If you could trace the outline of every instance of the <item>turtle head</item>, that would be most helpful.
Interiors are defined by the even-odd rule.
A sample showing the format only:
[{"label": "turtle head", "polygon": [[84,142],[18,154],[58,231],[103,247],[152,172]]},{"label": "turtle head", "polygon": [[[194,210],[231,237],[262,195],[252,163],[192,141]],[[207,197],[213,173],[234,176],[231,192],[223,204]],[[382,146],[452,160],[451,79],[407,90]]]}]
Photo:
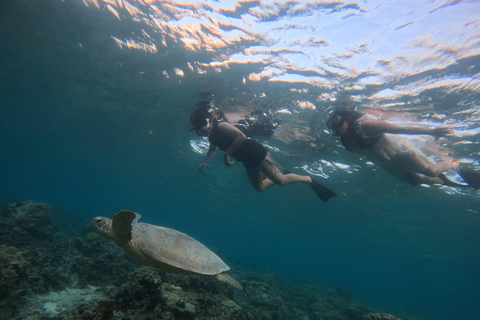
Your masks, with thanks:
[{"label": "turtle head", "polygon": [[91,223],[95,230],[101,234],[108,237],[112,237],[113,236],[112,225],[112,220],[108,218],[99,216],[94,218]]}]

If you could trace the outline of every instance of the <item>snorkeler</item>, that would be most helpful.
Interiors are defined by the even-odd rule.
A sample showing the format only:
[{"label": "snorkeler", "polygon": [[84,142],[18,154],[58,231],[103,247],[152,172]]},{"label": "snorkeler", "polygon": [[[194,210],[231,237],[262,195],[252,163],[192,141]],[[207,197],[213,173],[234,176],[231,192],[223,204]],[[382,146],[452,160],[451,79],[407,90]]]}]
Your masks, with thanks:
[{"label": "snorkeler", "polygon": [[304,183],[309,185],[320,199],[325,202],[337,194],[321,184],[310,176],[304,176],[281,171],[281,167],[276,163],[268,152],[266,147],[254,140],[250,139],[240,130],[224,119],[222,113],[217,110],[213,105],[205,103],[200,103],[196,110],[191,114],[190,118],[193,129],[199,136],[208,136],[210,144],[205,160],[198,168],[199,173],[207,166],[215,154],[217,147],[224,152],[224,162],[226,166],[231,167],[234,163],[230,157],[242,162],[246,170],[247,175],[251,183],[257,191],[262,192],[274,185],[282,186],[293,183]]},{"label": "snorkeler", "polygon": [[[348,150],[364,156],[371,161],[402,181],[415,185],[424,184],[442,184],[452,186],[466,186],[448,179],[443,173],[451,169],[456,169],[456,165],[453,161],[445,159],[435,163],[431,160],[420,150],[407,141],[394,134],[429,135],[436,137],[450,136],[454,134],[453,130],[447,127],[430,128],[413,126],[401,126],[377,119],[368,113],[338,109],[330,113],[327,123],[327,127],[335,136],[339,136],[344,147]],[[469,186],[480,189],[480,173],[473,170],[464,169],[457,171]]]}]

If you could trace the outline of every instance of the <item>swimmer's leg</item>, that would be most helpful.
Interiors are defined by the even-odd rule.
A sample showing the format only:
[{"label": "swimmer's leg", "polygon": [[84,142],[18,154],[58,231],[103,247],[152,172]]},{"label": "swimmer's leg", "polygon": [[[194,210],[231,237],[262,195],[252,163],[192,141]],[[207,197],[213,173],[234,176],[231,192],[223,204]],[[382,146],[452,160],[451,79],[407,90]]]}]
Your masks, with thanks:
[{"label": "swimmer's leg", "polygon": [[[397,166],[404,169],[406,171],[412,172],[427,176],[432,178],[436,177],[442,173],[449,170],[454,168],[454,162],[452,158],[448,156],[443,156],[442,161],[434,162],[429,158],[420,150],[411,146],[406,150],[399,154],[396,158]],[[423,181],[427,181],[430,179],[424,179],[417,177],[410,176],[409,178],[407,175],[407,181],[416,181],[419,179]]]},{"label": "swimmer's leg", "polygon": [[401,180],[405,182],[413,185],[428,184],[444,184],[442,180],[438,177],[431,177],[421,174],[411,172],[407,172]]},{"label": "swimmer's leg", "polygon": [[429,177],[436,177],[440,175],[442,173],[449,170],[454,169],[454,162],[449,160],[444,160],[437,162],[438,163],[431,162],[422,174],[423,174]]},{"label": "swimmer's leg", "polygon": [[268,179],[265,175],[260,169],[259,167],[255,167],[257,168],[247,169],[247,175],[252,185],[257,191],[262,192],[266,190],[275,184],[272,180]]},{"label": "swimmer's leg", "polygon": [[263,191],[274,184],[281,186],[284,186],[293,183],[300,183],[311,184],[313,179],[308,176],[305,176],[291,173],[283,174],[278,170],[274,168],[268,164],[264,165],[260,164],[259,168],[266,178],[260,183],[261,186],[259,191]]},{"label": "swimmer's leg", "polygon": [[283,186],[288,184],[300,182],[308,184],[311,184],[312,180],[309,176],[302,176],[290,173],[286,175],[281,173],[273,174],[261,171],[260,168],[255,168],[247,170],[247,175],[251,183],[257,191],[262,192],[275,185]]},{"label": "swimmer's leg", "polygon": [[250,180],[250,181],[257,191],[264,191],[275,184],[281,186],[287,185],[293,183],[302,183],[309,184],[318,197],[323,201],[326,202],[337,194],[321,184],[309,176],[299,175],[291,173],[287,170],[283,173],[281,172],[281,168],[268,153],[266,157],[260,165],[254,168],[247,170],[247,174]]},{"label": "swimmer's leg", "polygon": [[267,157],[256,167],[246,170],[248,178],[257,191],[262,192],[275,185],[283,186],[292,183],[303,182],[301,183],[311,184],[312,180],[309,176],[302,176],[295,174],[288,173],[282,174],[281,171],[281,167],[277,164],[274,161],[268,154]]},{"label": "swimmer's leg", "polygon": [[326,202],[331,198],[337,195],[334,191],[324,186],[313,178],[309,176],[304,176],[291,173],[287,170],[281,173],[278,166],[274,162],[271,158],[268,160],[272,162],[276,165],[269,165],[264,167],[265,171],[264,172],[270,180],[281,186],[286,185],[292,183],[302,182],[310,185],[310,186],[317,196],[319,198],[324,202]]},{"label": "swimmer's leg", "polygon": [[281,172],[281,168],[268,153],[264,160],[259,164],[258,168],[265,176],[275,184],[280,186],[284,186],[293,183],[300,183],[311,184],[312,180],[309,176],[297,175],[298,174],[288,173],[284,174]]},{"label": "swimmer's leg", "polygon": [[[408,172],[401,180],[410,184],[416,185],[425,184],[440,184],[453,187],[465,187],[465,184],[458,183],[449,179],[444,173],[440,173],[437,177],[431,177],[416,173]],[[480,172],[476,172],[472,171],[467,173],[465,171],[459,170],[459,173],[468,185],[469,186],[478,189],[480,188]],[[468,178],[466,179],[460,172],[460,171]]]},{"label": "swimmer's leg", "polygon": [[288,172],[283,174],[278,171],[274,177],[273,175],[270,179],[280,186],[286,185],[292,183],[302,182],[310,185],[310,186],[317,196],[319,198],[324,202],[326,202],[331,198],[337,195],[334,191],[326,187],[313,178],[308,176],[304,176],[291,173]]}]

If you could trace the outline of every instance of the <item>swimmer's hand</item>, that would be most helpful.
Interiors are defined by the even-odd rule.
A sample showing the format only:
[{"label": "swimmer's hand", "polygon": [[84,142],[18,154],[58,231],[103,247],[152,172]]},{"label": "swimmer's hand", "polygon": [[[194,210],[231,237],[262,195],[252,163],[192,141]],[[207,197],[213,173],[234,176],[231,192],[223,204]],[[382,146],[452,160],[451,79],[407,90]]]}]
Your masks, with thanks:
[{"label": "swimmer's hand", "polygon": [[451,136],[455,135],[455,134],[454,130],[448,127],[439,127],[432,129],[431,135],[437,137]]},{"label": "swimmer's hand", "polygon": [[207,165],[206,163],[202,163],[197,169],[197,172],[201,172]]},{"label": "swimmer's hand", "polygon": [[229,167],[233,166],[234,162],[232,161],[230,161],[230,156],[226,154],[224,154],[224,161],[225,165]]}]

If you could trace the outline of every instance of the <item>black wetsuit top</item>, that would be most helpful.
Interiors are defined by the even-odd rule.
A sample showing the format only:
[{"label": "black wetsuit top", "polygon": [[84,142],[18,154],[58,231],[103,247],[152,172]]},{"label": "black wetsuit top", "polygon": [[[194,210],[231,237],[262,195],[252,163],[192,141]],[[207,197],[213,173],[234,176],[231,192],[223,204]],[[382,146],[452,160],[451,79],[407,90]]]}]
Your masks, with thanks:
[{"label": "black wetsuit top", "polygon": [[[255,141],[248,138],[230,155],[235,159],[243,163],[246,169],[250,169],[255,167],[259,165],[265,158],[267,154],[267,149],[261,144]],[[209,139],[210,143],[216,146],[221,150],[225,152],[233,143],[234,139],[222,133],[218,128],[218,124],[223,121],[215,121],[212,131],[210,132]]]}]

